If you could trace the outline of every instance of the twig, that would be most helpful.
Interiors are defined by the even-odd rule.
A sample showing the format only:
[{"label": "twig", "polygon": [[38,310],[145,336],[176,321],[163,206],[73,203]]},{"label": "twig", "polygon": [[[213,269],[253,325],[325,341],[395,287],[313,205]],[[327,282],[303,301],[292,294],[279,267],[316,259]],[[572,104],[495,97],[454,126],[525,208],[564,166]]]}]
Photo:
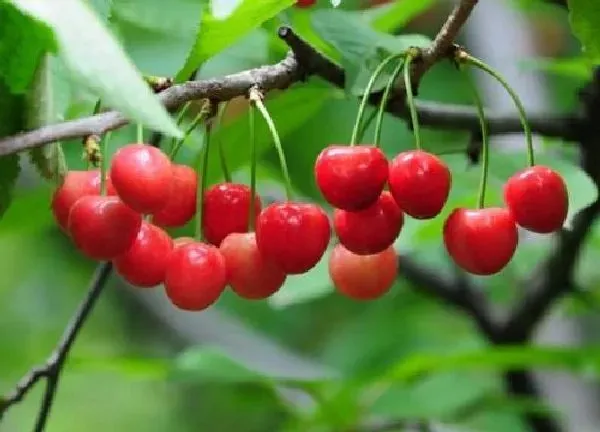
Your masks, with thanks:
[{"label": "twig", "polygon": [[68,355],[81,329],[105,286],[112,269],[112,265],[109,261],[98,266],[91,281],[88,292],[79,305],[76,311],[71,319],[54,351],[43,365],[35,367],[28,372],[19,382],[11,393],[0,401],[0,419],[11,406],[21,401],[40,379],[46,378],[46,389],[41,403],[41,407],[36,422],[34,432],[39,432],[43,431],[55,398],[58,381]]}]

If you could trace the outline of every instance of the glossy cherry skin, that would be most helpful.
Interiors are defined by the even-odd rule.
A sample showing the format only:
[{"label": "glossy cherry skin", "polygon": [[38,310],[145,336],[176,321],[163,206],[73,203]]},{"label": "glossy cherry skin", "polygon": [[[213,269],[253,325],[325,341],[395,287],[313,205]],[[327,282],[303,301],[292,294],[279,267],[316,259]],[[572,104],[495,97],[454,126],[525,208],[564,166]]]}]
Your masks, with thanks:
[{"label": "glossy cherry skin", "polygon": [[399,153],[390,164],[388,182],[390,191],[400,208],[407,214],[416,219],[431,219],[439,214],[447,201],[451,185],[451,174],[446,164],[437,156],[421,150],[416,150]]},{"label": "glossy cherry skin", "polygon": [[227,236],[220,245],[220,250],[225,259],[227,270],[227,279],[232,290],[241,297],[250,300],[267,298],[279,290],[286,280],[286,273],[275,264],[260,253],[257,246],[255,233],[233,233]]},{"label": "glossy cherry skin", "polygon": [[402,212],[389,192],[384,191],[380,196],[377,202],[366,209],[355,212],[351,212],[335,209],[333,222],[334,228],[340,242],[347,249],[355,254],[364,255],[376,254],[385,250],[392,245],[400,233],[404,220]]},{"label": "glossy cherry skin", "polygon": [[173,173],[172,164],[168,157],[160,150],[152,146],[141,144],[130,144],[121,148],[114,154],[111,165],[110,176],[116,191],[123,201],[135,211],[145,214],[153,214],[162,209],[169,201],[172,189],[173,179]]},{"label": "glossy cherry skin", "polygon": [[515,252],[518,244],[518,233],[516,223],[510,211],[504,208],[467,209],[463,208],[454,209],[446,221],[443,230],[444,244],[450,256],[458,266],[470,273],[477,275],[491,275],[499,272],[509,263]]},{"label": "glossy cherry skin", "polygon": [[196,173],[191,167],[184,165],[174,164],[172,168],[173,170],[173,179],[171,193],[165,206],[153,214],[152,222],[159,226],[168,227],[173,227],[182,226],[189,222],[193,217],[196,211],[197,193],[198,182]]},{"label": "glossy cherry skin", "polygon": [[317,157],[314,170],[317,185],[326,200],[335,208],[350,211],[362,210],[377,201],[388,179],[389,168],[387,159],[381,150],[374,146],[364,146],[331,146],[324,149]]},{"label": "glossy cherry skin", "polygon": [[[60,227],[63,231],[67,231],[68,219],[71,208],[76,201],[83,196],[100,194],[100,174],[99,170],[92,170],[88,171],[68,171],[62,183],[55,191],[52,198],[51,206],[54,217]],[[109,178],[107,181],[107,195],[113,195],[116,193]]]},{"label": "glossy cherry skin", "polygon": [[383,251],[373,255],[358,255],[351,252],[342,245],[338,243],[331,253],[329,261],[329,274],[337,291],[348,297],[358,300],[371,300],[379,297],[389,291],[398,275],[398,257],[393,247],[389,247]]},{"label": "glossy cherry skin", "polygon": [[[234,232],[241,233],[248,231],[250,203],[250,195],[251,191],[249,187],[243,184],[231,183],[221,183],[213,186],[206,191],[204,196],[203,211],[203,232],[207,242],[218,247],[225,237]],[[260,213],[262,207],[260,198],[257,194],[255,198],[255,203],[254,207],[256,216]]]},{"label": "glossy cherry skin", "polygon": [[274,262],[287,274],[303,274],[312,268],[319,262],[328,246],[331,234],[331,229],[327,215],[322,208],[315,204],[291,202],[287,201],[270,205],[262,211],[257,220],[256,229],[256,239],[259,250],[266,258]]},{"label": "glossy cherry skin", "polygon": [[84,254],[93,259],[100,260],[111,260],[124,253],[132,246],[141,227],[142,221],[142,216],[127,206],[116,196],[87,195],[81,198],[72,206],[69,217],[68,229],[75,244]]},{"label": "glossy cherry skin", "polygon": [[506,183],[504,187],[504,202],[512,213],[518,225],[530,231],[537,233],[550,233],[561,229],[565,222],[567,216],[569,203],[567,187],[560,174],[548,167],[538,165],[526,169],[512,176]]},{"label": "glossy cherry skin", "polygon": [[135,240],[130,248],[123,254],[113,260],[117,272],[127,281],[135,286],[148,288],[161,284],[164,280],[167,262],[169,255],[173,249],[173,242],[171,238],[164,230],[150,223],[143,221],[140,229]]},{"label": "glossy cherry skin", "polygon": [[297,0],[296,5],[296,7],[301,8],[309,8],[315,5],[317,1],[318,0]]},{"label": "glossy cherry skin", "polygon": [[227,285],[225,260],[217,247],[205,243],[195,242],[190,242],[175,247],[168,260],[165,278],[165,291],[172,304],[180,309],[188,311],[199,311],[207,308],[217,301]]}]

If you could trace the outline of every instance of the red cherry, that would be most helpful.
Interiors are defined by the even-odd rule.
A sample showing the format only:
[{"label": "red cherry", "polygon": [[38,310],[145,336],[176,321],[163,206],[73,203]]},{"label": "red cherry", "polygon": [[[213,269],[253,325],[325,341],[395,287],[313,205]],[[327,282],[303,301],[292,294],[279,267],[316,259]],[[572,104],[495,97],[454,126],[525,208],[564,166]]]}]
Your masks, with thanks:
[{"label": "red cherry", "polygon": [[355,212],[351,212],[335,209],[334,214],[334,229],[341,244],[351,252],[361,255],[372,255],[383,251],[392,245],[400,233],[404,220],[402,212],[389,192],[384,191],[380,196],[378,201],[366,209]]},{"label": "red cherry", "polygon": [[225,259],[217,248],[208,244],[197,242],[190,242],[177,246],[169,256],[164,282],[166,294],[174,305],[180,309],[190,311],[199,311],[207,308],[217,301],[227,284]]},{"label": "red cherry", "polygon": [[453,211],[446,221],[443,229],[444,241],[445,246],[450,256],[458,266],[470,273],[478,275],[491,275],[500,271],[509,263],[518,245],[518,234],[515,221],[509,210],[504,208],[488,208],[475,210],[459,208]]},{"label": "red cherry", "polygon": [[278,291],[286,280],[286,274],[274,263],[260,253],[257,246],[255,233],[233,233],[227,236],[220,245],[220,250],[225,259],[227,270],[227,279],[233,291],[243,298],[248,299],[264,299]]},{"label": "red cherry", "polygon": [[100,260],[111,260],[124,253],[131,247],[136,238],[142,223],[141,215],[127,206],[117,196],[109,196],[89,195],[81,198],[72,206],[69,217],[68,228],[75,244],[84,254],[93,259]]},{"label": "red cherry", "polygon": [[126,252],[118,257],[113,261],[117,271],[123,278],[133,285],[141,287],[153,287],[163,282],[165,275],[167,259],[173,248],[173,242],[169,235],[162,229],[147,222],[142,222],[141,227],[133,244]]},{"label": "red cherry", "polygon": [[174,227],[184,225],[192,219],[196,211],[197,191],[197,176],[195,171],[187,165],[173,165],[173,179],[171,193],[165,206],[153,214],[152,222],[159,226],[168,227]]},{"label": "red cherry", "polygon": [[316,4],[317,0],[297,0],[296,5],[296,7],[301,8],[308,8],[313,6]]},{"label": "red cherry", "polygon": [[329,261],[329,273],[336,289],[346,296],[358,300],[369,300],[377,298],[388,292],[397,277],[398,269],[398,257],[393,247],[389,247],[382,252],[372,255],[358,255],[351,252],[342,245],[338,243],[331,253]]},{"label": "red cherry", "polygon": [[176,248],[183,245],[193,242],[195,242],[195,240],[193,237],[183,236],[184,237],[179,237],[173,240],[173,247]]},{"label": "red cherry", "polygon": [[150,214],[157,212],[169,202],[173,180],[173,173],[172,164],[168,157],[160,150],[152,146],[141,144],[130,144],[119,149],[113,157],[111,166],[110,175],[116,191],[124,202],[133,209],[141,213]]},{"label": "red cherry", "polygon": [[[51,205],[53,214],[59,226],[65,231],[67,231],[69,213],[73,205],[79,198],[89,195],[100,195],[100,174],[99,170],[91,170],[89,171],[69,171],[66,175],[63,182],[55,191],[53,195]],[[115,195],[115,191],[111,181],[107,178],[107,195]]]},{"label": "red cherry", "polygon": [[284,202],[271,204],[263,210],[257,219],[256,232],[256,239],[259,250],[266,258],[272,260],[287,274],[299,274],[307,272],[319,262],[327,248],[331,234],[331,230],[327,214],[318,205],[307,203]]},{"label": "red cherry", "polygon": [[[249,187],[243,184],[229,183],[221,183],[213,186],[206,191],[204,196],[203,211],[203,233],[208,243],[219,246],[225,237],[234,232],[241,233],[247,232],[249,219],[250,195],[251,191]],[[256,195],[255,200],[255,210],[257,216],[260,212],[262,207],[260,197]]]},{"label": "red cherry", "polygon": [[388,179],[388,162],[383,152],[374,146],[331,146],[324,149],[317,158],[314,169],[317,184],[325,199],[333,206],[343,210],[354,211],[364,209],[377,201]]},{"label": "red cherry", "polygon": [[399,153],[390,164],[389,181],[389,188],[394,198],[402,210],[415,219],[429,219],[438,215],[443,208],[448,197],[451,185],[451,174],[446,164],[435,155],[421,150],[416,150]]},{"label": "red cherry", "polygon": [[530,231],[537,233],[549,233],[559,230],[563,225],[566,219],[568,211],[568,194],[566,185],[560,174],[548,167],[538,165],[526,169],[512,176],[504,186],[504,202],[512,213],[517,224]]}]

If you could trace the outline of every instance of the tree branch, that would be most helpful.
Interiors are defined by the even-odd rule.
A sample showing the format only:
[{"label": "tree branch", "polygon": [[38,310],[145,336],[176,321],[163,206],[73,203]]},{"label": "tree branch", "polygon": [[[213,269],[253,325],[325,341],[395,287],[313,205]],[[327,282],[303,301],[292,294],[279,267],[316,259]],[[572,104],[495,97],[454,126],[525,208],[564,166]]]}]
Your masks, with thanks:
[{"label": "tree branch", "polygon": [[57,386],[63,368],[72,347],[77,337],[105,286],[112,269],[112,264],[108,261],[98,266],[92,278],[88,292],[81,302],[65,330],[56,348],[44,364],[33,368],[19,381],[12,393],[0,400],[0,420],[8,409],[15,404],[20,402],[39,380],[45,378],[47,383],[34,431],[39,432],[43,431],[55,398]]}]

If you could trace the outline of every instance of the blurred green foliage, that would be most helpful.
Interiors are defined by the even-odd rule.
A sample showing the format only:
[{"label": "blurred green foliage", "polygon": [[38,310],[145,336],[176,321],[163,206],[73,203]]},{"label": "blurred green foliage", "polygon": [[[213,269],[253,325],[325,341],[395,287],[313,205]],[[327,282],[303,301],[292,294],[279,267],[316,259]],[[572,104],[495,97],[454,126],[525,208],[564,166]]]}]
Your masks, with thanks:
[{"label": "blurred green foliage", "polygon": [[[115,278],[79,338],[61,383],[57,402],[48,428],[49,432],[116,431],[338,431],[372,419],[444,421],[473,431],[524,432],[521,414],[530,410],[554,416],[562,415],[539,401],[508,399],[503,393],[498,371],[510,367],[558,368],[596,379],[600,368],[600,353],[597,348],[491,347],[479,335],[468,318],[417,292],[401,275],[389,296],[364,305],[333,294],[325,259],[307,275],[289,278],[283,289],[267,301],[249,303],[227,292],[214,308],[288,352],[314,360],[332,373],[311,377],[268,373],[215,346],[182,339],[132,299],[130,292]],[[294,1],[241,0],[237,2],[185,0],[160,1],[124,0],[93,0],[90,15],[74,0],[60,10],[46,1],[0,1],[0,137],[16,133],[26,125],[38,125],[90,115],[98,97],[136,118],[168,131],[173,127],[160,107],[139,86],[144,84],[129,62],[144,74],[186,77],[199,66],[199,78],[211,78],[277,61],[287,52],[274,30],[284,22],[348,70],[347,89],[336,89],[316,78],[269,95],[266,101],[283,141],[297,196],[324,204],[311,175],[315,156],[327,144],[348,142],[358,104],[356,96],[382,55],[427,43],[434,27],[425,36],[404,28],[415,18],[437,5],[435,1],[404,0],[372,10],[358,11],[358,1],[344,0],[339,10],[323,0],[312,10],[290,8]],[[23,157],[11,156],[0,158],[0,210],[8,209],[0,223],[0,359],[0,392],[8,392],[21,375],[48,355],[85,289],[94,264],[82,258],[54,224],[49,209],[52,183],[40,178]],[[424,129],[424,148],[443,154],[453,173],[453,190],[443,215],[427,223],[408,220],[395,247],[441,273],[454,272],[440,243],[443,219],[453,207],[475,205],[479,169],[469,166],[463,153],[470,137],[463,133]],[[551,238],[522,244],[510,267],[495,277],[473,279],[498,305],[519,297],[518,282],[548,254]],[[533,59],[525,66],[540,67],[552,74],[553,111],[565,111],[573,106],[573,89],[589,78],[590,60],[574,50],[560,59]],[[570,216],[595,199],[596,190],[577,165],[568,144],[547,140],[539,160],[561,171],[570,189]],[[247,179],[249,148],[246,104],[238,102],[214,137],[222,142],[236,179]],[[420,99],[469,105],[469,94],[459,74],[449,64],[441,64],[424,76]],[[259,190],[267,195],[282,196],[280,168],[265,124],[257,122]],[[492,154],[488,205],[500,204],[502,183],[527,162],[524,151]],[[599,297],[600,230],[595,230],[579,262],[577,281],[594,299]],[[403,120],[386,116],[381,145],[389,157],[413,146],[412,134]],[[0,431],[28,431],[38,407],[39,389],[10,411]],[[590,2],[572,0],[574,25],[582,26],[575,34],[589,34],[582,28],[598,28],[599,11],[589,8]],[[80,139],[62,142],[70,169],[83,169]],[[31,156],[41,173],[58,169],[52,148],[48,147]],[[198,155],[201,131],[191,134],[178,158],[189,163]],[[112,134],[109,153],[135,138],[134,127],[128,126]],[[221,180],[221,171],[213,151],[209,172],[210,182]],[[555,15],[557,25],[566,25],[566,15]],[[592,304],[577,308],[577,313],[588,313]],[[370,141],[374,127],[369,127],[363,141]],[[120,44],[110,42],[109,29]],[[39,22],[18,10],[35,14]]]}]

